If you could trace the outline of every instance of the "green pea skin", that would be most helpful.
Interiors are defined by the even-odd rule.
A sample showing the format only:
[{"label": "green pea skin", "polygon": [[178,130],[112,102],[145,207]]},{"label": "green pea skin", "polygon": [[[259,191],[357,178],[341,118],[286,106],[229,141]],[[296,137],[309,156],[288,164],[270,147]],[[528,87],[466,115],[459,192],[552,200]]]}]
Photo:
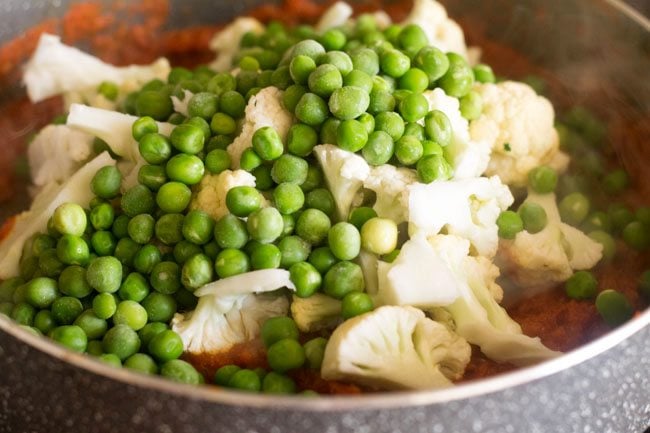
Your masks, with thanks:
[{"label": "green pea skin", "polygon": [[181,278],[181,282],[186,289],[193,291],[212,281],[213,277],[213,263],[205,254],[196,254],[187,260],[182,267]]},{"label": "green pea skin", "polygon": [[328,102],[329,110],[335,117],[341,120],[349,120],[357,118],[367,110],[370,104],[370,94],[361,88],[354,86],[346,86],[337,89],[333,92]]},{"label": "green pea skin", "polygon": [[260,335],[263,343],[268,348],[277,342],[286,339],[292,339],[296,341],[299,339],[299,331],[295,322],[293,319],[285,316],[276,316],[278,317],[269,318],[264,322],[260,331]]},{"label": "green pea skin", "polygon": [[291,266],[289,270],[290,272],[290,277],[296,288],[295,294],[299,297],[306,298],[317,292],[320,288],[322,283],[322,279],[321,275],[313,265],[307,262],[299,262]]},{"label": "green pea skin", "polygon": [[625,322],[631,318],[634,312],[634,308],[626,297],[622,293],[609,289],[601,292],[598,295],[595,302],[597,310],[605,322],[610,326],[617,326]]},{"label": "green pea skin", "polygon": [[351,292],[344,297],[342,301],[342,307],[341,314],[344,319],[348,319],[368,312],[373,310],[374,306],[372,299],[367,293]]},{"label": "green pea skin", "polygon": [[366,144],[368,140],[368,133],[366,127],[361,122],[351,119],[349,120],[343,120],[339,125],[337,131],[337,143],[340,148],[352,152],[356,152],[362,149]]},{"label": "green pea skin", "polygon": [[524,224],[522,218],[518,213],[513,211],[508,210],[502,212],[497,219],[498,233],[500,238],[507,239],[514,239],[517,233],[521,232],[524,228]]},{"label": "green pea skin", "polygon": [[329,269],[325,275],[323,282],[323,292],[328,295],[337,299],[343,299],[348,293],[358,291],[363,291],[365,284],[361,269],[357,264],[347,261],[343,261],[335,264]]},{"label": "green pea skin", "polygon": [[523,222],[524,228],[527,231],[532,234],[537,233],[545,228],[547,224],[547,215],[543,207],[535,203],[529,202],[525,202],[519,207],[518,212]]},{"label": "green pea skin", "polygon": [[300,343],[293,339],[282,339],[272,344],[267,351],[267,359],[270,367],[276,372],[283,373],[293,369],[301,367],[306,361],[304,350]]}]

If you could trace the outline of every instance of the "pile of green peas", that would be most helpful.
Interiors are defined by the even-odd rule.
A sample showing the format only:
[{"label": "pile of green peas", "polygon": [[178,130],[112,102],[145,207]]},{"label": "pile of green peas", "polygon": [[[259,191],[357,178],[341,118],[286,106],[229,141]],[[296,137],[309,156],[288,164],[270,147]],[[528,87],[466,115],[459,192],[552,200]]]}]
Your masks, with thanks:
[{"label": "pile of green peas", "polygon": [[[580,106],[569,111],[565,116],[564,123],[558,124],[563,149],[571,154],[575,167],[571,168],[578,174],[567,174],[560,177],[554,169],[545,165],[539,166],[530,171],[528,177],[528,187],[534,192],[540,194],[557,193],[559,197],[558,207],[561,220],[584,231],[592,239],[603,246],[603,261],[613,261],[619,249],[616,238],[620,238],[629,250],[645,253],[650,247],[650,207],[642,206],[633,211],[623,203],[612,203],[612,199],[624,193],[630,185],[629,176],[624,169],[615,167],[607,173],[604,168],[603,156],[607,151],[604,144],[605,127],[593,114]],[[634,306],[623,292],[607,289],[599,290],[598,278],[591,271],[576,271],[564,284],[566,296],[576,300],[593,300],[597,310],[604,322],[612,326],[621,325],[634,315]],[[501,213],[497,220],[499,236],[504,239],[514,239],[519,232],[525,230],[532,234],[540,231],[547,225],[547,215],[542,207],[533,203],[523,203],[517,211],[508,210]],[[638,290],[646,299],[650,299],[649,286],[650,274],[645,271],[640,280]]]}]

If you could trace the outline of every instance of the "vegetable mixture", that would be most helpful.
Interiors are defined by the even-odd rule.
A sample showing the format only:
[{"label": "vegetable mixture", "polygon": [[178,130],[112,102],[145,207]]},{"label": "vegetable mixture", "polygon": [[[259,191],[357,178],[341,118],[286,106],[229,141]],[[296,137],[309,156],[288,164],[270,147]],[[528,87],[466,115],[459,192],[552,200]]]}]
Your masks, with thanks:
[{"label": "vegetable mixture", "polygon": [[[650,210],[641,207],[635,215],[624,206],[595,212],[588,197],[578,192],[556,196],[570,162],[566,143],[597,139],[599,125],[589,113],[576,109],[567,125],[556,125],[554,107],[528,84],[500,79],[465,42],[462,30],[435,0],[417,0],[408,18],[396,24],[383,12],[353,17],[353,9],[342,1],[331,6],[316,25],[288,28],[278,22],[262,23],[253,18],[239,18],[215,35],[210,46],[218,54],[211,64],[195,68],[171,67],[165,58],[144,66],[115,67],[65,44],[56,36],[43,35],[23,77],[32,102],[62,94],[67,112],[37,134],[28,147],[34,198],[31,208],[8,222],[0,250],[0,311],[36,334],[45,335],[72,350],[95,356],[106,363],[191,384],[207,382],[248,392],[315,394],[295,379],[307,375],[330,384],[328,391],[441,388],[462,379],[475,349],[495,362],[522,367],[562,355],[523,331],[499,303],[535,295],[564,283],[567,297],[593,303],[607,325],[619,325],[634,315],[634,305],[620,292],[602,289],[591,269],[616,254],[615,232],[633,249],[646,250],[650,244]],[[208,377],[196,362],[197,356],[219,356],[248,349],[262,360],[216,365]],[[615,195],[628,185],[627,173],[619,169],[604,177],[604,190]],[[645,273],[639,290],[649,296],[650,274]]]}]

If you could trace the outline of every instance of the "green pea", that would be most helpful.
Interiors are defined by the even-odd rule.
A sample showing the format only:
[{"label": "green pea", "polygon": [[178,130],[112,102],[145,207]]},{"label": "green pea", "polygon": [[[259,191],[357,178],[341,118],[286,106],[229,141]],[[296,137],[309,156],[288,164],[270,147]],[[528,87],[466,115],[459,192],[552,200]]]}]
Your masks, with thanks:
[{"label": "green pea", "polygon": [[331,28],[324,32],[321,36],[320,41],[321,43],[327,51],[338,50],[342,49],[347,42],[347,38],[344,32],[339,29],[335,28]]},{"label": "green pea", "polygon": [[190,116],[197,116],[205,119],[209,119],[217,112],[219,105],[219,99],[216,94],[208,92],[200,92],[193,95],[189,101],[187,109]]},{"label": "green pea", "polygon": [[241,220],[234,215],[229,214],[224,216],[215,224],[214,233],[215,240],[221,248],[231,248],[238,249],[243,247],[249,239],[245,222]]},{"label": "green pea", "polygon": [[215,94],[223,96],[224,92],[233,91],[236,87],[236,81],[234,77],[230,73],[222,72],[215,75],[210,79],[207,85],[207,90]]},{"label": "green pea", "polygon": [[600,230],[594,230],[596,231],[589,232],[588,236],[595,241],[599,243],[603,246],[603,258],[606,260],[611,260],[614,256],[616,252],[616,243],[613,237],[608,233],[604,231]]},{"label": "green pea", "polygon": [[119,170],[114,166],[105,166],[98,170],[91,182],[91,189],[94,194],[100,198],[111,199],[115,197],[119,194],[120,187],[122,180],[122,176]]},{"label": "green pea", "polygon": [[396,49],[391,49],[383,52],[380,57],[380,66],[382,71],[389,76],[394,78],[398,78],[405,74],[410,69],[411,63],[410,59],[407,55]]},{"label": "green pea", "polygon": [[611,204],[608,210],[612,225],[612,229],[618,232],[622,231],[628,224],[634,220],[634,215],[624,204]]},{"label": "green pea", "polygon": [[41,310],[34,316],[33,325],[38,330],[45,335],[49,334],[57,325],[49,310]]},{"label": "green pea", "polygon": [[519,207],[518,212],[522,220],[523,224],[525,230],[532,234],[537,233],[545,228],[547,224],[547,214],[543,207],[538,204],[530,202],[525,202]]},{"label": "green pea", "polygon": [[118,97],[119,91],[117,84],[108,81],[104,81],[99,85],[97,89],[98,93],[105,97],[107,99],[111,101],[115,101]]},{"label": "green pea", "polygon": [[342,77],[346,77],[353,69],[353,64],[351,59],[349,55],[342,51],[338,51],[334,50],[325,53],[318,58],[319,64],[329,64],[335,66],[339,71]]},{"label": "green pea", "polygon": [[289,130],[287,137],[287,150],[294,155],[301,157],[306,157],[311,153],[315,145],[318,144],[318,134],[311,126],[303,124],[294,124]]},{"label": "green pea", "polygon": [[136,272],[131,272],[124,280],[118,292],[121,299],[126,300],[130,300],[136,302],[142,301],[150,292],[149,282],[143,275]]},{"label": "green pea", "polygon": [[141,353],[136,353],[127,358],[124,363],[124,367],[142,374],[151,375],[155,375],[158,371],[158,367],[155,361],[149,356],[145,354]]},{"label": "green pea", "polygon": [[214,149],[209,152],[206,156],[205,161],[205,167],[210,173],[214,174],[218,174],[230,168],[231,164],[231,158],[227,151],[222,149]]},{"label": "green pea", "polygon": [[172,319],[177,310],[177,304],[175,299],[170,295],[157,292],[152,292],[142,301],[142,305],[146,311],[149,321],[154,322],[162,322],[167,323]]},{"label": "green pea", "polygon": [[416,167],[419,179],[426,184],[434,181],[451,179],[453,175],[453,168],[442,155],[430,154],[422,157],[417,163]]},{"label": "green pea", "polygon": [[72,265],[70,264],[84,265],[89,261],[89,248],[84,239],[78,236],[68,235],[63,235],[57,242],[56,250],[58,259],[65,264]]},{"label": "green pea", "polygon": [[629,185],[630,180],[628,175],[626,171],[622,169],[617,169],[606,175],[603,179],[603,188],[608,194],[613,195],[617,195],[622,193]]},{"label": "green pea", "polygon": [[274,182],[278,184],[287,182],[299,185],[305,181],[307,176],[308,166],[307,161],[302,158],[288,154],[284,154],[277,159],[273,164],[271,172],[271,176]]},{"label": "green pea", "polygon": [[254,270],[265,269],[274,269],[280,267],[282,254],[278,247],[272,244],[261,244],[252,251],[251,256],[251,265]]},{"label": "green pea", "polygon": [[460,107],[461,115],[468,120],[471,121],[479,118],[483,110],[483,100],[481,95],[477,92],[471,90],[464,96],[460,98]]},{"label": "green pea", "polygon": [[301,367],[306,361],[304,350],[298,341],[288,338],[277,341],[270,346],[267,351],[267,358],[269,365],[274,371],[282,373],[294,369]]},{"label": "green pea", "polygon": [[232,375],[228,383],[229,387],[242,391],[253,392],[259,392],[262,387],[262,383],[260,378],[257,373],[251,370],[245,369],[240,369]]},{"label": "green pea", "polygon": [[133,124],[132,127],[132,135],[135,140],[138,141],[145,135],[151,133],[158,133],[158,125],[154,119],[148,116],[138,118]]},{"label": "green pea", "polygon": [[137,331],[146,325],[148,319],[146,311],[142,305],[134,301],[128,300],[124,300],[117,305],[116,311],[112,318],[114,324],[118,325],[121,324],[126,325]]},{"label": "green pea", "polygon": [[237,129],[237,124],[234,118],[224,113],[217,113],[212,116],[210,124],[210,128],[212,133],[216,135],[229,135],[235,133]]},{"label": "green pea", "polygon": [[32,256],[36,257],[40,257],[41,253],[49,249],[56,247],[56,239],[51,236],[44,234],[38,234],[32,239],[31,252]]},{"label": "green pea", "polygon": [[523,221],[521,217],[518,213],[513,211],[508,210],[502,212],[497,219],[498,233],[500,238],[507,239],[514,239],[518,233],[524,229],[524,225]]},{"label": "green pea", "polygon": [[361,268],[357,264],[347,261],[342,261],[333,265],[326,273],[323,282],[323,291],[324,293],[337,299],[341,299],[351,292],[359,292],[363,291],[365,284]]},{"label": "green pea", "polygon": [[541,194],[549,193],[554,191],[557,185],[558,177],[557,172],[551,167],[543,165],[535,168],[528,173],[528,180],[529,184],[534,191]]},{"label": "green pea", "polygon": [[277,209],[283,214],[291,214],[299,210],[303,207],[305,200],[305,196],[301,188],[294,183],[288,183],[280,183],[275,189],[273,193],[274,202]]},{"label": "green pea", "polygon": [[290,112],[294,112],[302,96],[306,94],[308,90],[304,85],[295,84],[288,87],[284,92],[282,97],[282,101],[285,108]]},{"label": "green pea", "polygon": [[167,161],[171,155],[172,151],[171,143],[167,137],[157,133],[149,133],[140,138],[138,142],[138,148],[140,153],[145,161],[150,164],[161,164]]},{"label": "green pea", "polygon": [[81,236],[86,229],[87,219],[86,213],[82,207],[73,203],[63,203],[56,208],[52,217],[53,226],[56,231],[62,235],[66,234],[76,236]]},{"label": "green pea", "polygon": [[36,312],[35,308],[31,305],[25,302],[21,302],[14,305],[10,316],[14,321],[21,325],[28,326],[32,326]]},{"label": "green pea", "polygon": [[309,76],[316,68],[316,62],[311,57],[304,55],[300,55],[293,57],[290,63],[289,68],[290,73],[293,80],[298,84],[306,84]]},{"label": "green pea", "polygon": [[329,113],[328,104],[319,96],[313,93],[305,93],[298,102],[295,109],[295,115],[298,120],[303,123],[312,126],[316,126],[322,124],[328,117]]},{"label": "green pea", "polygon": [[270,243],[274,241],[282,234],[283,226],[283,220],[279,211],[274,208],[271,207],[267,208],[263,208],[250,214],[247,221],[247,228],[251,238],[262,243]]},{"label": "green pea", "polygon": [[565,290],[568,297],[574,299],[589,299],[597,296],[598,282],[592,273],[588,271],[576,271],[565,283]]},{"label": "green pea", "polygon": [[77,317],[73,323],[76,326],[80,327],[84,332],[89,340],[93,340],[98,339],[104,336],[108,328],[106,320],[97,317],[93,310],[87,310]]},{"label": "green pea", "polygon": [[473,72],[475,80],[480,83],[494,83],[496,80],[494,73],[492,69],[489,65],[483,64],[478,64],[473,67]]},{"label": "green pea", "polygon": [[134,258],[141,246],[130,238],[124,238],[119,240],[115,248],[114,257],[120,261],[123,266],[132,266]]},{"label": "green pea", "polygon": [[150,285],[158,292],[164,294],[174,294],[181,286],[181,273],[179,265],[177,263],[169,261],[163,261],[154,266],[150,276]]},{"label": "green pea", "polygon": [[350,120],[358,117],[368,110],[370,103],[370,97],[369,93],[360,87],[352,86],[346,86],[335,89],[328,102],[329,110],[335,117],[341,120]]},{"label": "green pea", "polygon": [[214,380],[213,380],[216,385],[224,386],[228,386],[230,380],[234,374],[241,370],[239,366],[230,364],[232,365],[226,365],[218,369],[215,373]]},{"label": "green pea", "polygon": [[446,54],[449,61],[449,67],[443,76],[439,79],[438,84],[445,92],[448,95],[458,98],[462,97],[469,93],[474,83],[474,75],[466,60],[460,55],[456,53],[450,52]]},{"label": "green pea", "polygon": [[34,307],[42,309],[50,306],[58,296],[58,291],[57,282],[51,278],[42,277],[36,278],[27,283],[25,290],[25,300]]},{"label": "green pea", "polygon": [[263,379],[262,387],[262,391],[266,394],[294,394],[296,391],[296,386],[294,381],[290,378],[286,376],[279,373],[273,372],[269,372]]},{"label": "green pea", "polygon": [[400,115],[394,112],[388,111],[379,113],[375,118],[375,125],[376,130],[386,132],[391,137],[394,142],[400,139],[403,135],[405,128],[404,121]]},{"label": "green pea", "polygon": [[597,310],[605,322],[606,323],[611,326],[616,326],[625,322],[631,318],[634,312],[634,308],[624,294],[613,290],[604,290],[598,294],[595,302]]},{"label": "green pea", "polygon": [[337,259],[344,260],[351,260],[359,255],[361,244],[361,237],[358,229],[352,224],[345,222],[340,222],[331,227],[328,233],[328,243],[332,252]]},{"label": "green pea", "polygon": [[281,267],[286,269],[290,268],[293,264],[307,260],[311,250],[310,244],[305,240],[297,236],[290,235],[283,238],[279,241],[278,246],[281,253]]},{"label": "green pea", "polygon": [[351,292],[344,297],[342,301],[342,307],[341,314],[344,319],[348,319],[371,311],[375,308],[371,297],[367,293]]},{"label": "green pea", "polygon": [[223,113],[232,117],[236,119],[243,117],[245,110],[246,102],[243,96],[239,93],[233,89],[224,92],[220,97],[219,106],[219,110]]},{"label": "green pea", "polygon": [[394,151],[394,143],[390,135],[383,131],[375,131],[369,135],[366,143],[362,150],[362,154],[365,160],[371,165],[377,166],[385,164],[392,158]]},{"label": "green pea", "polygon": [[80,327],[72,325],[70,326],[61,326],[53,329],[50,335],[53,340],[71,350],[82,353],[86,350],[88,342],[86,335]]},{"label": "green pea", "polygon": [[137,333],[127,325],[119,324],[107,331],[102,340],[104,352],[108,354],[115,354],[122,362],[137,352],[140,347],[141,343]]},{"label": "green pea", "polygon": [[590,203],[586,196],[576,192],[568,195],[561,200],[558,207],[562,220],[567,223],[576,226],[582,223],[589,213],[590,207]]},{"label": "green pea", "polygon": [[91,237],[91,245],[94,252],[99,256],[103,256],[112,255],[115,249],[117,243],[114,236],[111,232],[107,231],[96,231]]},{"label": "green pea", "polygon": [[645,224],[638,221],[632,221],[623,228],[622,237],[625,243],[630,247],[636,250],[642,251],[647,249],[650,245],[650,232]]},{"label": "green pea", "polygon": [[243,252],[236,249],[224,249],[219,253],[215,262],[215,269],[219,278],[225,278],[250,271],[251,267],[249,257]]},{"label": "green pea", "polygon": [[149,116],[159,121],[165,121],[173,112],[173,105],[170,97],[166,92],[151,90],[144,90],[139,92],[135,101],[135,111],[138,116]]},{"label": "green pea", "polygon": [[84,308],[80,300],[76,298],[64,296],[55,299],[51,306],[52,316],[56,322],[62,325],[71,325],[75,320],[84,310]]},{"label": "green pea", "polygon": [[354,87],[361,88],[365,93],[369,94],[373,89],[374,83],[372,77],[365,72],[357,69],[351,69],[348,74],[344,76],[343,83],[345,87],[353,86]]},{"label": "green pea", "polygon": [[290,86],[294,82],[291,78],[289,67],[285,65],[281,65],[272,74],[271,78],[271,82],[273,86],[283,90]]},{"label": "green pea", "polygon": [[151,341],[155,336],[169,328],[167,324],[160,322],[148,322],[142,329],[138,331],[138,335],[141,341],[142,347],[147,347]]},{"label": "green pea", "polygon": [[174,181],[170,181],[161,186],[156,195],[156,202],[158,206],[163,212],[170,213],[179,213],[185,210],[189,204],[191,199],[191,190],[186,184]]},{"label": "green pea", "polygon": [[188,259],[183,265],[181,273],[181,282],[185,288],[191,291],[195,290],[211,282],[213,278],[213,261],[204,254],[196,254]]},{"label": "green pea", "polygon": [[129,222],[127,228],[130,238],[139,244],[145,244],[150,241],[154,234],[155,220],[150,214],[141,214],[132,218]]},{"label": "green pea", "polygon": [[99,257],[91,260],[86,272],[86,278],[88,283],[92,288],[101,293],[114,293],[118,291],[121,284],[122,276],[122,265],[119,260],[111,256]]},{"label": "green pea", "polygon": [[[35,257],[31,258],[37,262],[31,260],[21,261],[21,277],[25,279],[30,279],[38,267],[44,276],[54,278],[59,276],[65,267],[65,266],[58,258],[56,249],[48,249],[41,254],[41,255],[37,260]],[[28,272],[24,267],[26,261],[29,266],[32,272]],[[37,267],[33,265],[37,263]]]},{"label": "green pea", "polygon": [[24,280],[19,277],[13,277],[0,282],[0,302],[12,302],[14,294],[17,289],[24,284]]},{"label": "green pea", "polygon": [[405,121],[410,122],[416,122],[425,117],[429,111],[429,107],[427,99],[420,93],[411,93],[401,100],[399,104],[399,111]]},{"label": "green pea", "polygon": [[360,122],[356,120],[343,120],[340,124],[337,130],[337,144],[343,149],[352,152],[356,152],[362,149],[366,144],[368,140],[368,133],[365,126]]},{"label": "green pea", "polygon": [[229,190],[226,196],[226,204],[230,212],[235,215],[241,217],[247,217],[253,212],[261,208],[262,200],[262,195],[254,187],[244,186],[236,186]]},{"label": "green pea", "polygon": [[205,142],[205,137],[201,128],[195,125],[189,124],[182,124],[175,127],[171,132],[170,139],[172,146],[181,152],[188,154],[197,154],[203,149]]},{"label": "green pea", "polygon": [[92,305],[94,313],[98,318],[103,319],[108,319],[113,316],[117,308],[117,303],[115,297],[109,293],[100,293],[94,297]]},{"label": "green pea", "polygon": [[179,358],[183,351],[183,342],[180,336],[175,332],[171,330],[164,330],[154,336],[148,344],[148,352],[157,360],[161,362],[165,362],[170,360]]},{"label": "green pea", "polygon": [[133,217],[140,214],[149,213],[149,214],[153,213],[155,206],[155,200],[152,192],[144,185],[136,185],[125,192],[121,199],[121,208],[128,217]]},{"label": "green pea", "polygon": [[438,110],[434,110],[425,115],[425,131],[428,138],[443,147],[448,146],[451,142],[453,137],[453,133],[450,120],[449,119],[444,112]]},{"label": "green pea", "polygon": [[327,344],[327,340],[321,337],[317,337],[306,342],[303,347],[304,347],[305,355],[308,366],[313,370],[320,370],[324,356],[325,348]]},{"label": "green pea", "polygon": [[109,203],[103,203],[98,205],[91,210],[89,215],[89,219],[93,228],[97,230],[103,230],[110,229],[113,223],[115,215],[114,209]]},{"label": "green pea", "polygon": [[191,210],[184,218],[182,228],[183,237],[187,240],[196,244],[201,245],[209,242],[212,238],[213,231],[215,226],[215,220],[208,214],[200,210]]},{"label": "green pea", "polygon": [[173,245],[183,240],[182,226],[185,217],[179,213],[172,213],[170,214],[166,214],[160,217],[156,223],[154,230],[156,238],[166,245]]},{"label": "green pea", "polygon": [[289,270],[290,272],[290,277],[296,288],[295,295],[304,298],[311,296],[320,289],[322,282],[322,277],[318,270],[311,264],[307,262],[300,262],[292,265]]},{"label": "green pea", "polygon": [[322,170],[316,165],[309,165],[307,173],[307,177],[303,183],[300,186],[304,193],[307,193],[315,189],[320,187],[324,184],[324,180]]},{"label": "green pea", "polygon": [[205,171],[205,167],[201,159],[194,155],[179,154],[172,157],[166,164],[166,173],[169,180],[181,182],[187,185],[194,185],[200,182],[203,177]]},{"label": "green pea", "polygon": [[262,341],[267,349],[277,342],[286,339],[292,339],[296,341],[299,339],[299,331],[294,320],[285,316],[278,316],[266,320],[262,326],[260,333]]},{"label": "green pea", "polygon": [[324,240],[331,226],[330,218],[323,212],[317,209],[306,209],[300,216],[297,221],[295,230],[298,235],[312,245],[318,245]]}]

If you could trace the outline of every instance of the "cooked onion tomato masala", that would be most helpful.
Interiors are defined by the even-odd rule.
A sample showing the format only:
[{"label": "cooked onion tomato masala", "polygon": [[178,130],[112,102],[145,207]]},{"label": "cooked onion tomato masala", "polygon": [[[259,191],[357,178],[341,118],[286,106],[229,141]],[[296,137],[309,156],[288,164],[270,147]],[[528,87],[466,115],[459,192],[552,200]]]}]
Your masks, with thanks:
[{"label": "cooked onion tomato masala", "polygon": [[[238,18],[215,34],[209,46],[217,55],[211,63],[193,68],[173,66],[164,57],[148,65],[114,66],[64,43],[56,36],[43,33],[22,77],[31,103],[62,96],[66,110],[34,136],[27,149],[33,199],[30,209],[5,222],[0,249],[0,312],[34,333],[115,366],[191,384],[207,383],[236,390],[276,394],[353,393],[400,389],[435,389],[552,359],[632,318],[650,295],[650,277],[641,254],[650,246],[650,208],[611,203],[631,182],[621,167],[599,166],[598,188],[583,189],[575,167],[598,164],[607,126],[585,108],[574,107],[559,115],[533,79],[523,83],[498,76],[480,57],[480,50],[466,45],[463,30],[435,0],[416,0],[410,13],[395,21],[385,11],[357,14],[343,1],[328,6],[315,24],[292,26],[250,17]],[[623,289],[609,277],[623,253],[639,262]]]}]

